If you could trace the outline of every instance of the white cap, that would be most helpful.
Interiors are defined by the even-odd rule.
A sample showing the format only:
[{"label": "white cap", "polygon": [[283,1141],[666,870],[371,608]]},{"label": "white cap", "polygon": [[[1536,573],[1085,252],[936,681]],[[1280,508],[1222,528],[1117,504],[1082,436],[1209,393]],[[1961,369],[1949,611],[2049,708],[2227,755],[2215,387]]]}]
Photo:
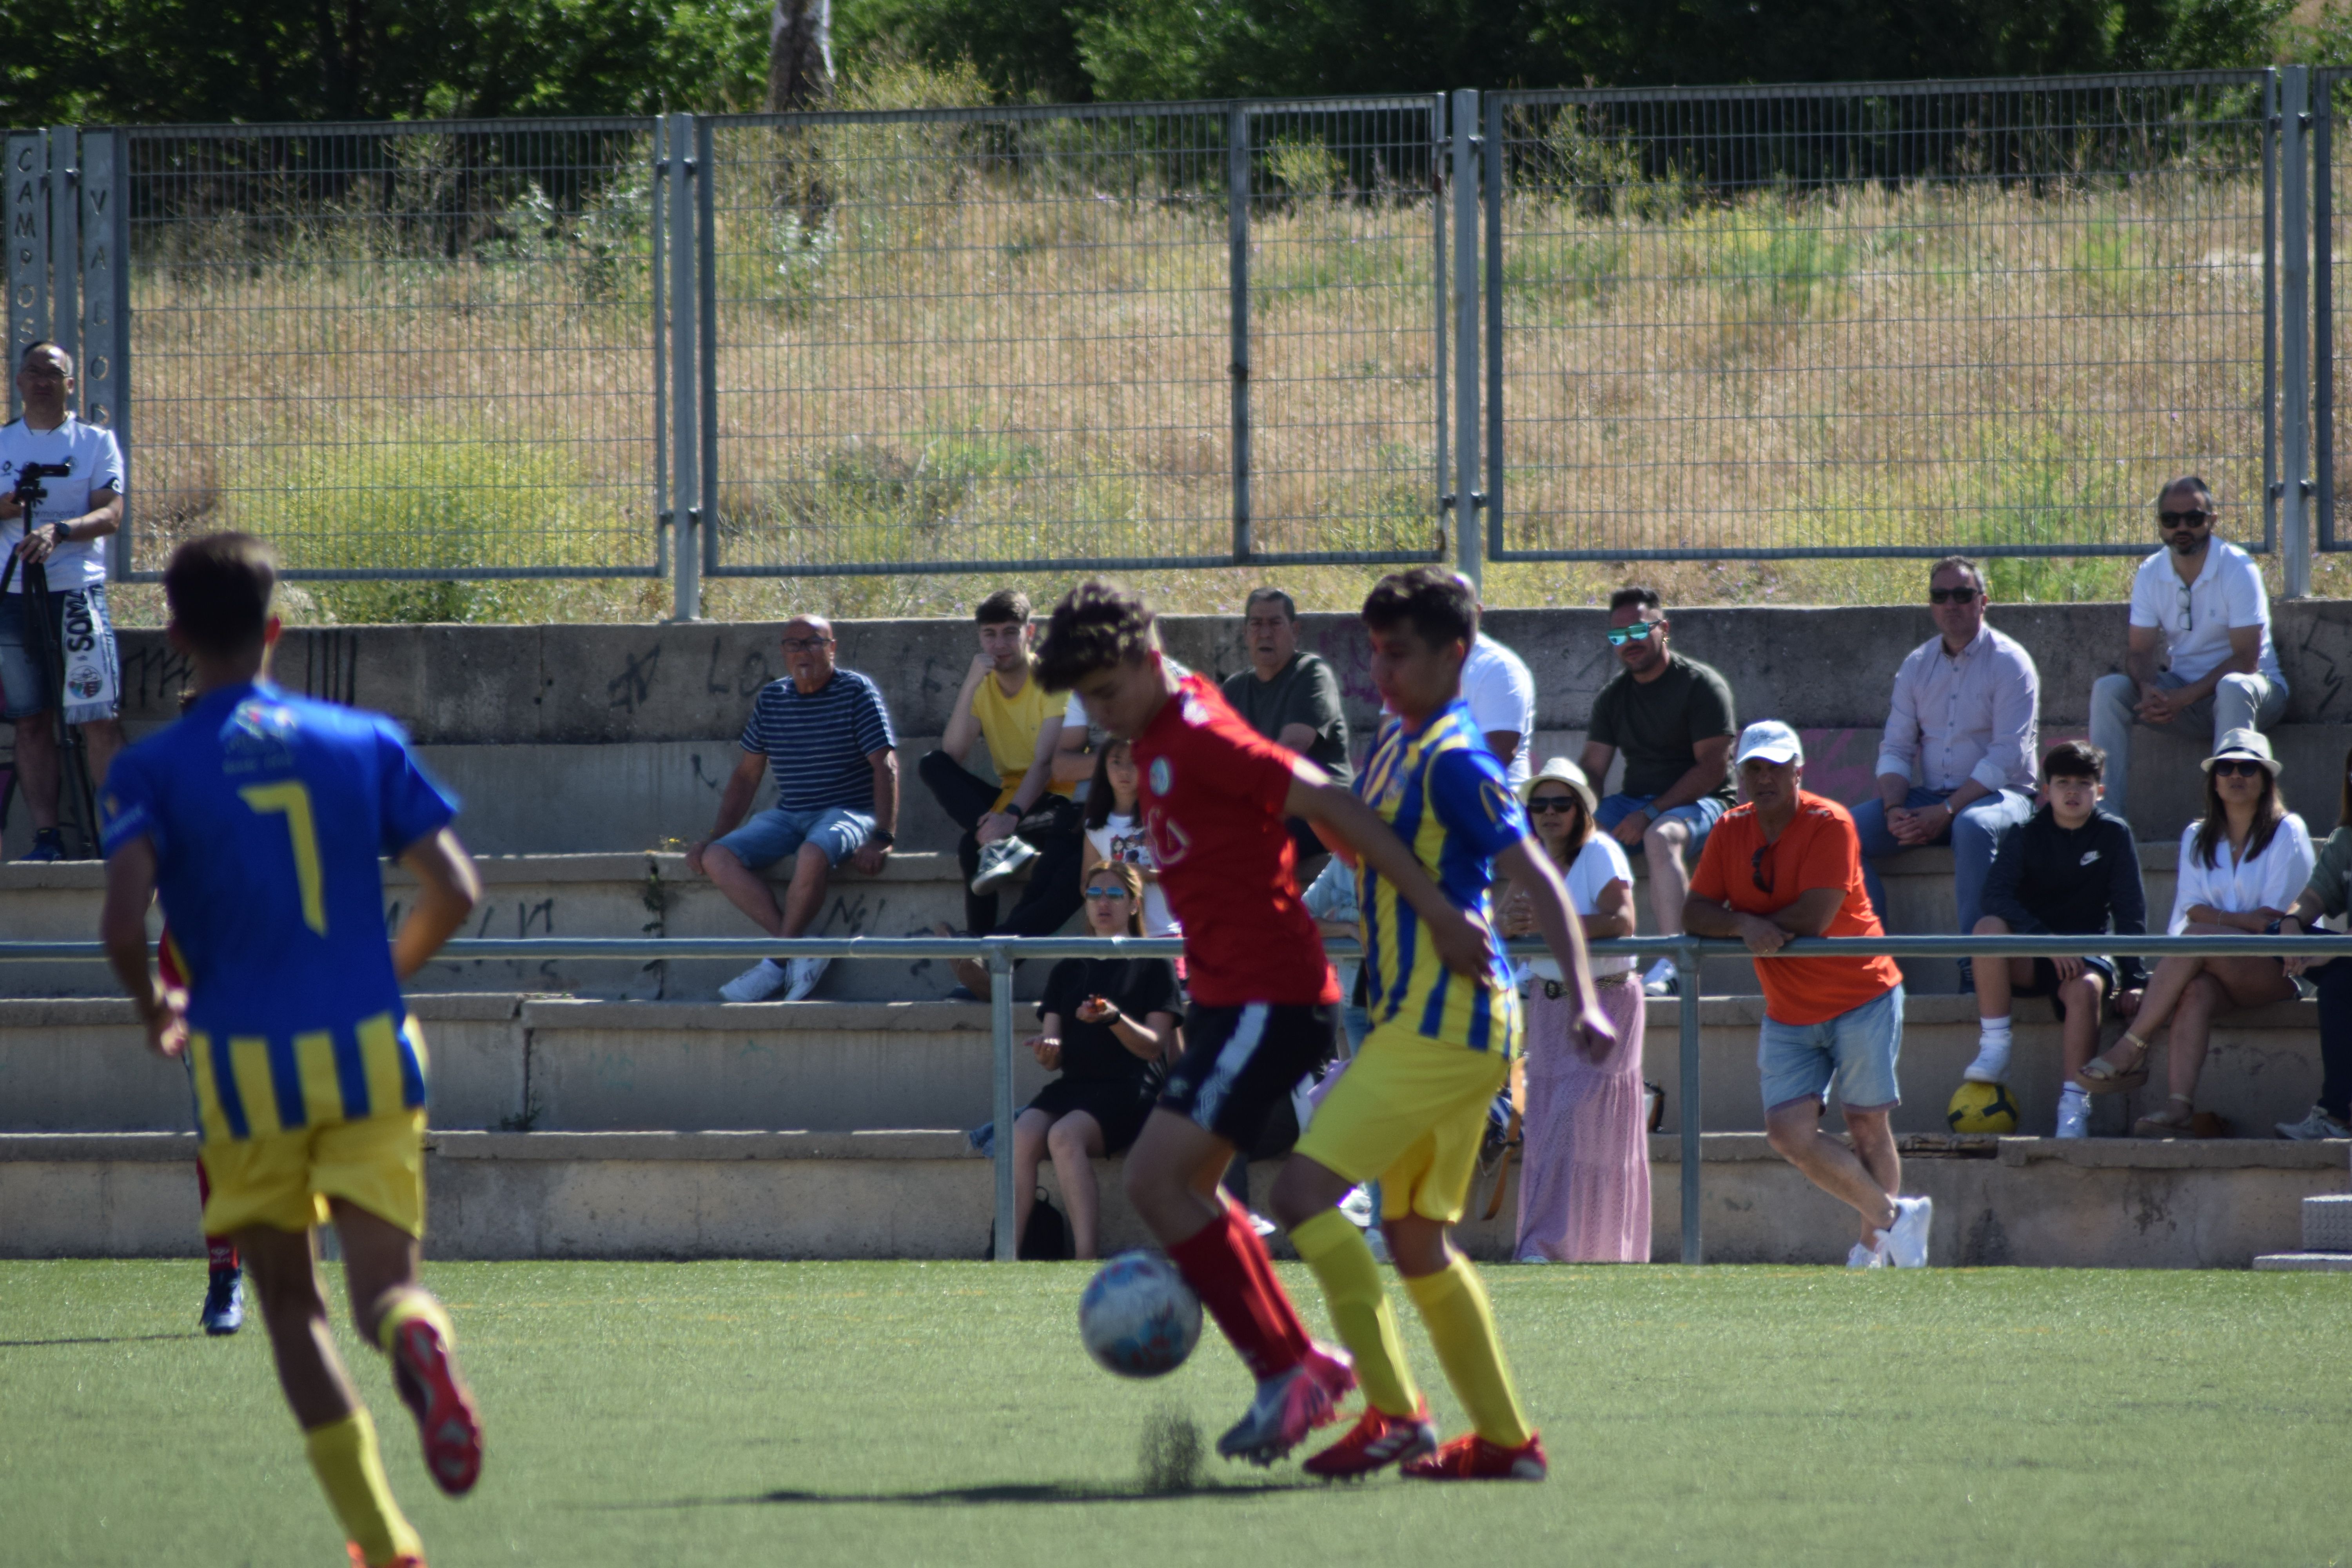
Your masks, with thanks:
[{"label": "white cap", "polygon": [[1804,759],[1803,748],[1796,731],[1784,722],[1775,720],[1762,720],[1750,724],[1741,732],[1736,751],[1736,765],[1756,757],[1776,763],[1801,763]]}]

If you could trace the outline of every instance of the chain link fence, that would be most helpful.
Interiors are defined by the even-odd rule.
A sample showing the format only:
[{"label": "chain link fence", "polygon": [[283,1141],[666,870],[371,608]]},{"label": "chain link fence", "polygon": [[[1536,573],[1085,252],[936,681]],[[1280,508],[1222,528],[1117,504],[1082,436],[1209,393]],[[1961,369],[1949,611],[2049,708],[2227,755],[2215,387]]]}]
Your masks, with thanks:
[{"label": "chain link fence", "polygon": [[2270,72],[2248,71],[1977,82],[1505,93],[1486,100],[1489,546],[1496,558],[1569,560],[2143,552],[2153,546],[2150,499],[2164,478],[2194,470],[2213,484],[2234,537],[2269,548],[2274,453]]},{"label": "chain link fence", "polygon": [[2315,285],[2312,298],[2313,415],[2315,435],[2312,455],[2315,494],[2316,547],[2325,552],[2352,550],[2352,520],[2341,517],[2334,456],[2338,437],[2346,434],[2337,418],[2336,374],[2347,345],[2340,338],[2333,295],[2336,258],[2352,253],[2343,242],[2351,237],[2336,226],[2352,216],[2352,201],[2341,200],[2338,182],[2346,176],[2336,167],[2335,125],[2339,115],[2352,114],[2352,68],[2320,68],[2311,72],[2312,153],[2312,234]]}]

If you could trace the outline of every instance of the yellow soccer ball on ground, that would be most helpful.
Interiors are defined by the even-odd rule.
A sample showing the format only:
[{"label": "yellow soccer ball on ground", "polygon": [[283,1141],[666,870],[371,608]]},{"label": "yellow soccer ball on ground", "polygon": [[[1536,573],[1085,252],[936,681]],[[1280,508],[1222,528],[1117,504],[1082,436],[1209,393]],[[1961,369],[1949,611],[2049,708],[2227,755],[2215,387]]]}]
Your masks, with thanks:
[{"label": "yellow soccer ball on ground", "polygon": [[1955,1133],[2014,1133],[2019,1123],[2019,1111],[2005,1085],[1992,1082],[1964,1081],[1948,1102],[1947,1122]]}]

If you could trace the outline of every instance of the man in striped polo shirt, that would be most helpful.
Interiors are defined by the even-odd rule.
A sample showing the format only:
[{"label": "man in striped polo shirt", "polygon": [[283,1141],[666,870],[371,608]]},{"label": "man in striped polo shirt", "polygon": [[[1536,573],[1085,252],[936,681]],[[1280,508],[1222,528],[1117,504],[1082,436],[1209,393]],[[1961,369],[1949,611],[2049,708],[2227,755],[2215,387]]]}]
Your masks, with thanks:
[{"label": "man in striped polo shirt", "polygon": [[[743,756],[727,782],[711,837],[688,847],[688,867],[709,877],[757,926],[782,939],[803,935],[821,910],[831,868],[850,858],[867,876],[878,873],[895,839],[898,790],[895,734],[878,688],[866,675],[835,667],[835,641],[826,618],[803,615],[786,623],[781,642],[789,676],[762,689],[740,738]],[[797,958],[785,966],[766,958],[719,991],[728,1002],[761,1001],[789,985],[784,1000],[800,1001],[810,994],[831,961]],[[762,870],[788,855],[796,858],[784,901],[780,908]],[[772,768],[777,784],[775,806],[744,821],[763,773]]]}]

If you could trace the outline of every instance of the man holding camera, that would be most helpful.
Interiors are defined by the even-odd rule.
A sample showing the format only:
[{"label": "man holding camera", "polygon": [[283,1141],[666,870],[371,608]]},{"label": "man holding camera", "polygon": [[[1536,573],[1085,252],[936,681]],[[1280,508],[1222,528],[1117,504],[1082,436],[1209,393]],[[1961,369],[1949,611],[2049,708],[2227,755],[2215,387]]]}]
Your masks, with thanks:
[{"label": "man holding camera", "polygon": [[88,747],[91,784],[97,786],[124,740],[119,719],[119,659],[105,600],[104,540],[120,529],[123,462],[112,432],[80,422],[68,406],[74,386],[74,362],[58,344],[37,341],[23,351],[16,378],[24,416],[0,429],[0,544],[7,550],[5,593],[0,593],[0,713],[15,723],[15,765],[37,833],[26,861],[55,861],[64,854],[58,826],[61,760],[51,714],[62,690],[65,721],[80,728]]}]

